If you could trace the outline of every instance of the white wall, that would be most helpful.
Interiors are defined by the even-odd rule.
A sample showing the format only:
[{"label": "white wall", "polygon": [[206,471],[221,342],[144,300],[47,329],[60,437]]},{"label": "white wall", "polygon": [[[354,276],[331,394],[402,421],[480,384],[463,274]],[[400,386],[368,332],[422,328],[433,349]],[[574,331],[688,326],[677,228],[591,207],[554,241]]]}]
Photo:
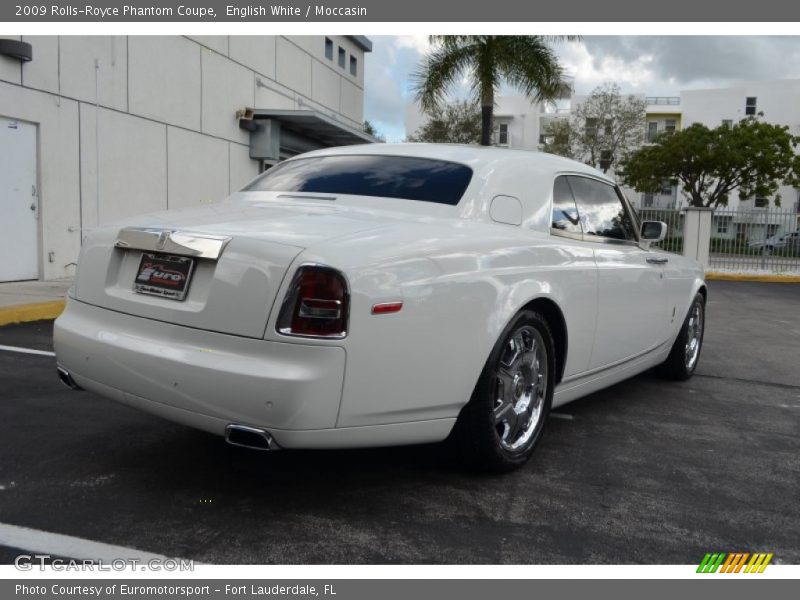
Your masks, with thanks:
[{"label": "white wall", "polygon": [[[499,123],[507,123],[509,127],[509,148],[515,149],[538,150],[540,127],[540,117],[543,113],[543,107],[537,103],[532,103],[523,96],[503,96],[497,98],[493,113],[496,130]],[[412,135],[430,119],[426,114],[421,112],[419,106],[415,103],[410,103],[405,106],[405,116],[404,123],[407,136]]]},{"label": "white wall", "polygon": [[[26,63],[0,56],[0,116],[38,124],[41,276],[46,279],[72,276],[80,245],[81,233],[101,223],[140,213],[219,200],[258,174],[258,162],[249,158],[249,136],[239,128],[235,113],[242,108],[314,109],[355,127],[363,123],[364,52],[346,36],[327,36],[334,44],[333,61],[325,58],[325,36],[23,36],[33,47],[33,61]],[[348,53],[344,70],[336,62],[340,46]],[[358,61],[357,75],[350,74],[350,55]]]},{"label": "white wall", "polygon": [[540,116],[543,112],[543,107],[537,103],[532,103],[523,96],[505,96],[499,98],[494,111],[496,128],[499,123],[507,123],[509,136],[508,142],[508,148],[528,150],[539,150]]}]

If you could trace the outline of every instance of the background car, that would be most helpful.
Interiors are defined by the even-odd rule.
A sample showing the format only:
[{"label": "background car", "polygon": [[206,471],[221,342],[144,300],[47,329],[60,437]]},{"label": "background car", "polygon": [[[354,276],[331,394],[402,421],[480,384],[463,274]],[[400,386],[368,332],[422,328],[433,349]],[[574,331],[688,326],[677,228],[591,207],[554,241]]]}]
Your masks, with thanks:
[{"label": "background car", "polygon": [[792,250],[796,250],[800,248],[800,232],[794,231],[775,236],[770,237],[764,240],[755,240],[748,242],[748,246],[752,248],[763,248],[768,251],[785,248]]},{"label": "background car", "polygon": [[[656,366],[673,379],[687,379],[695,370],[703,339],[706,292],[702,268],[694,261],[649,247],[666,235],[664,223],[640,222],[617,186],[605,175],[580,163],[541,153],[457,146],[376,144],[315,151],[278,164],[221,204],[144,216],[97,230],[86,239],[67,308],[55,324],[55,349],[64,382],[194,427],[225,436],[229,443],[262,449],[354,447],[438,442],[450,437],[468,462],[491,470],[507,470],[526,462],[540,438],[550,409]],[[172,274],[159,280],[152,270]]]}]

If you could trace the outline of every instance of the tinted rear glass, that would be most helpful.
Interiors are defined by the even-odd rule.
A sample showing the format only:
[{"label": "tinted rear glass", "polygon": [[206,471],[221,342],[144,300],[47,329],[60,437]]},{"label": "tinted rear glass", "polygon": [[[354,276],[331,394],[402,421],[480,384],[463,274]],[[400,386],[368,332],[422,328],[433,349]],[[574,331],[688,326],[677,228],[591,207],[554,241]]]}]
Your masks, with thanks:
[{"label": "tinted rear glass", "polygon": [[457,205],[472,178],[472,170],[465,165],[439,160],[403,156],[341,155],[291,160],[274,166],[246,187],[242,191],[266,191],[322,193],[396,198]]}]

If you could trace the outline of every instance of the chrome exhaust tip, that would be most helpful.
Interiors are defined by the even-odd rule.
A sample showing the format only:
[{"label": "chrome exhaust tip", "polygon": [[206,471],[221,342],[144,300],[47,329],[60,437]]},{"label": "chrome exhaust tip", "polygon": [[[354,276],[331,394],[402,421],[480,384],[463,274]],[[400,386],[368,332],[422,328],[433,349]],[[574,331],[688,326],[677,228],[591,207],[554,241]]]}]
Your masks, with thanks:
[{"label": "chrome exhaust tip", "polygon": [[232,445],[256,450],[269,451],[280,449],[270,434],[265,430],[240,424],[228,424],[225,429],[225,438],[226,442]]},{"label": "chrome exhaust tip", "polygon": [[71,389],[75,391],[81,391],[84,389],[77,385],[68,371],[64,368],[60,366],[57,366],[57,373],[60,381],[66,386]]}]

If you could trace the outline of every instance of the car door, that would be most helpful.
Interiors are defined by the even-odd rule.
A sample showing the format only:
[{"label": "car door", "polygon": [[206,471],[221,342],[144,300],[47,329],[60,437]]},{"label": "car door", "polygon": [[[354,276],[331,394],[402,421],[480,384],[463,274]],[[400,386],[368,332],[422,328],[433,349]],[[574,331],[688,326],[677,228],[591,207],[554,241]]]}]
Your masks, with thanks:
[{"label": "car door", "polygon": [[583,241],[593,248],[597,269],[597,322],[589,369],[601,368],[636,357],[661,344],[666,336],[668,320],[664,272],[668,256],[639,247],[638,221],[619,190],[608,182],[586,176],[571,175],[567,178],[576,203],[583,233]]},{"label": "car door", "polygon": [[566,378],[583,373],[588,369],[596,330],[597,270],[591,246],[583,241],[582,230],[578,212],[566,176],[555,177],[553,188],[552,214],[550,230],[551,236],[556,236],[560,259],[559,264],[549,275],[558,286],[565,291],[561,300],[563,310],[568,326],[568,342],[569,350],[563,376]]}]

